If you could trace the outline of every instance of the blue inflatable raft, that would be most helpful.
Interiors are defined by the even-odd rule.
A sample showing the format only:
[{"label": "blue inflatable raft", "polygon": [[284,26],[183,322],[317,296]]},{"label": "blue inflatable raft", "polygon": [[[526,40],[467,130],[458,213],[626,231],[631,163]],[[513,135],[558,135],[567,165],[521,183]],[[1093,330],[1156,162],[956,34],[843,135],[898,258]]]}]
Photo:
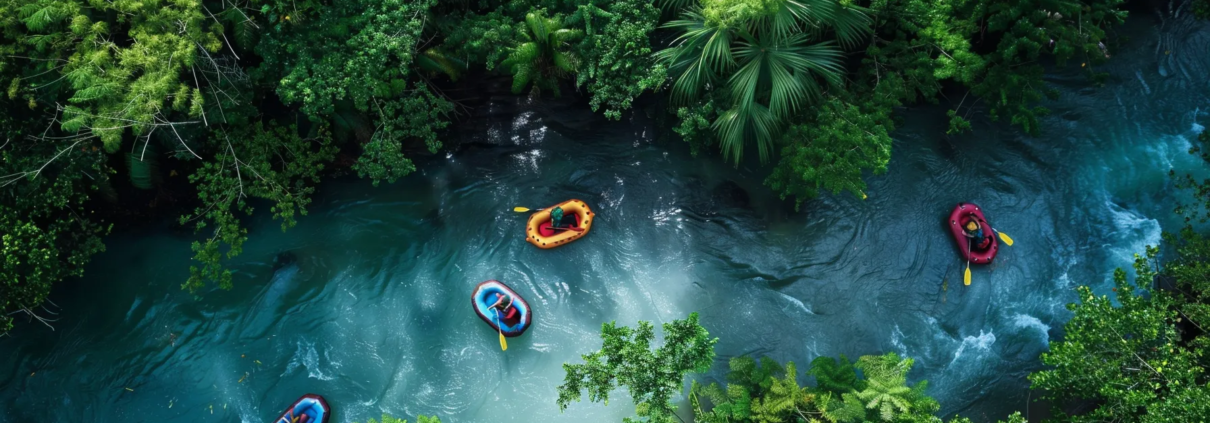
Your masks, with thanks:
[{"label": "blue inflatable raft", "polygon": [[275,420],[275,423],[327,423],[331,412],[329,407],[323,397],[315,394],[307,394],[301,397]]},{"label": "blue inflatable raft", "polygon": [[[472,305],[479,317],[495,330],[499,330],[505,337],[514,337],[522,335],[528,328],[532,321],[532,310],[524,299],[509,287],[496,280],[489,280],[479,284],[473,292],[471,299]],[[497,309],[488,308],[497,301],[502,294],[512,299],[511,305],[503,312]],[[508,304],[508,298],[504,304]]]}]

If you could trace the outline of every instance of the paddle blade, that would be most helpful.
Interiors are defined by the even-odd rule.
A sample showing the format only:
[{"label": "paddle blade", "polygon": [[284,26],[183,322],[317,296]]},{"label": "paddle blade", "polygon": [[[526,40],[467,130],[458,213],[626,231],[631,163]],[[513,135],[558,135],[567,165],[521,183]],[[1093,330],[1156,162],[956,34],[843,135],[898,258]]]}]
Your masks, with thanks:
[{"label": "paddle blade", "polygon": [[514,207],[513,211],[516,212],[522,213],[530,211],[530,209],[523,207]]},{"label": "paddle blade", "polygon": [[971,282],[971,273],[969,263],[965,270],[964,275],[964,285],[969,286]]},{"label": "paddle blade", "polygon": [[506,338],[504,337],[502,333],[499,334],[499,339],[502,351],[507,351],[508,346],[507,345]]},{"label": "paddle blade", "polygon": [[1013,240],[1007,235],[1001,232],[997,231],[997,233],[999,237],[1006,245],[1011,246],[1013,245]]}]

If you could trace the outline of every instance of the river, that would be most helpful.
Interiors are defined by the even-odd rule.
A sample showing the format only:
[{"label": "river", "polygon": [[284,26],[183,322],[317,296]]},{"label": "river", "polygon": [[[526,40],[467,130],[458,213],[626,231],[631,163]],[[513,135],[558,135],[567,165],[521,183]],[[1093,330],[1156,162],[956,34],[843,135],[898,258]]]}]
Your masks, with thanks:
[{"label": "river", "polygon": [[[1079,283],[1107,293],[1113,268],[1130,264],[1132,255],[1181,224],[1170,212],[1177,196],[1167,172],[1201,171],[1199,160],[1186,153],[1207,107],[1210,35],[1207,25],[1159,11],[1137,13],[1119,32],[1131,37],[1100,70],[1110,74],[1104,87],[1091,87],[1078,65],[1052,72],[1047,81],[1060,92],[1037,139],[976,114],[974,134],[946,137],[943,109],[923,107],[904,112],[888,174],[869,177],[869,199],[827,194],[795,211],[761,185],[761,169],[733,169],[714,157],[690,157],[683,143],[658,140],[652,122],[639,113],[621,122],[607,122],[580,106],[501,97],[449,133],[453,151],[420,162],[417,174],[376,188],[364,181],[344,177],[322,184],[307,217],[285,234],[265,215],[247,221],[252,237],[234,262],[235,289],[192,296],[178,288],[189,273],[191,235],[171,231],[167,223],[107,237],[108,252],[95,256],[84,278],[61,284],[51,297],[62,312],[54,330],[25,323],[0,342],[0,422],[267,422],[302,393],[322,393],[336,410],[333,422],[361,421],[387,413],[400,417],[437,414],[445,422],[617,422],[634,411],[625,392],[617,391],[609,406],[582,402],[558,412],[555,389],[564,376],[560,365],[598,347],[601,322],[671,321],[698,310],[717,343],[717,364],[705,380],[722,378],[729,357],[748,353],[805,364],[817,356],[856,356],[893,351],[916,359],[911,381],[926,379],[945,416],[957,413],[985,422],[1025,408],[1029,395],[1025,375],[1041,366],[1037,356],[1059,337]],[[976,201],[996,227],[1016,239],[990,267],[974,267],[972,285],[961,285],[963,264],[942,221],[957,201]],[[466,300],[475,283],[498,278],[522,293],[536,310],[536,324],[501,353],[495,332],[478,320]],[[513,206],[544,207],[568,198],[584,199],[599,214],[590,235],[555,250],[539,250],[522,239],[526,216],[509,211]]]}]

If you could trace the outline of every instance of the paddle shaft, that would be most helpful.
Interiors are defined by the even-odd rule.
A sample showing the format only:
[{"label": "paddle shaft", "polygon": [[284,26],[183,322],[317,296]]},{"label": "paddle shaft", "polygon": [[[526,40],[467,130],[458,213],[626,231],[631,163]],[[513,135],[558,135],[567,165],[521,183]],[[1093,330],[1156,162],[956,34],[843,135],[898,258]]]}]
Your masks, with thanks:
[{"label": "paddle shaft", "polygon": [[507,351],[507,343],[502,331],[500,320],[499,309],[494,309],[496,318],[497,327],[499,335],[499,340],[503,351]]},{"label": "paddle shaft", "polygon": [[1012,238],[1005,234],[999,231],[992,228],[992,230],[995,234],[999,236],[1000,238],[1006,245],[1011,246],[1013,245],[1013,242]]}]

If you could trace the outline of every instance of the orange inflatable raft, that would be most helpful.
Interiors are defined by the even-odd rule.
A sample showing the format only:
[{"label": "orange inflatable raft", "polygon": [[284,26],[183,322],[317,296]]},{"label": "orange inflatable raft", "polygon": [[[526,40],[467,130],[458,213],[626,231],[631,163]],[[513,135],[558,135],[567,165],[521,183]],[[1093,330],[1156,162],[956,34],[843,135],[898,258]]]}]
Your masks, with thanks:
[{"label": "orange inflatable raft", "polygon": [[[572,199],[537,212],[530,216],[527,225],[527,241],[536,246],[543,249],[549,249],[564,245],[582,237],[590,231],[594,214],[584,201]],[[551,227],[551,221],[550,210],[559,206],[564,212],[563,222],[564,227],[578,228],[582,230],[556,228]],[[569,217],[575,222],[568,222]]]}]

